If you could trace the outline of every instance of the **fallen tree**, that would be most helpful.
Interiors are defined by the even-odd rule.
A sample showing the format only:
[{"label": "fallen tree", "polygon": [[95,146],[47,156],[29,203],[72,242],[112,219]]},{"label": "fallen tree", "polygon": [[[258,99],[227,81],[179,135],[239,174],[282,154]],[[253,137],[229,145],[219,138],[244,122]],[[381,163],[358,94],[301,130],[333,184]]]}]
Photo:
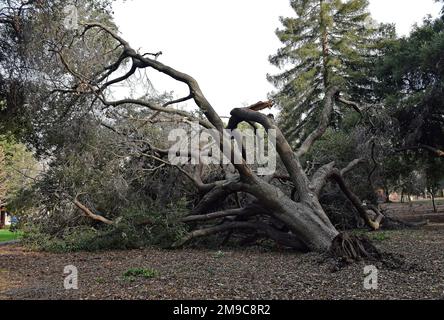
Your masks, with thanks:
[{"label": "fallen tree", "polygon": [[[227,127],[208,101],[194,78],[160,62],[158,55],[140,54],[113,30],[99,23],[85,23],[83,35],[93,29],[99,29],[119,44],[116,50],[120,50],[117,60],[91,79],[76,73],[65,59],[62,49],[57,52],[67,70],[78,82],[76,86],[68,90],[60,89],[57,93],[81,95],[92,95],[104,105],[104,110],[128,106],[135,106],[153,111],[154,115],[145,121],[144,126],[156,122],[160,113],[171,116],[178,122],[197,121],[202,128],[215,129],[220,139],[219,149],[231,162],[229,167],[234,168],[235,174],[226,175],[226,179],[203,183],[203,165],[194,165],[194,171],[168,161],[168,151],[149,142],[149,146],[141,154],[155,160],[160,164],[177,167],[195,186],[201,199],[190,215],[182,220],[195,230],[172,245],[177,248],[197,238],[235,230],[254,230],[283,245],[307,251],[332,252],[336,255],[357,259],[378,251],[359,238],[342,234],[334,227],[321,205],[319,199],[320,192],[328,182],[336,183],[353,205],[368,227],[373,230],[379,229],[384,217],[378,210],[374,216],[362,203],[345,182],[344,175],[361,163],[364,159],[355,159],[345,169],[337,168],[334,162],[324,165],[310,176],[305,172],[300,160],[323,135],[327,129],[336,103],[341,103],[341,88],[333,86],[326,90],[322,105],[322,110],[317,128],[309,134],[298,150],[293,150],[272,117],[265,115],[260,111],[271,106],[271,102],[259,103],[250,107],[233,109]],[[235,161],[235,154],[227,152],[227,144],[231,137],[226,138],[226,129],[235,131],[243,121],[255,128],[262,127],[266,133],[274,132],[276,136],[275,148],[286,172],[279,172],[272,176],[260,175],[246,161],[243,151],[241,161]],[[113,85],[126,81],[138,71],[145,69],[153,69],[187,86],[189,90],[188,96],[161,105],[148,99],[135,99],[109,100],[105,91]],[[247,194],[251,200],[248,204],[238,203],[238,207],[220,211],[212,211],[216,204],[222,202],[230,195]],[[193,101],[205,117],[198,117],[188,112],[170,107],[182,101]],[[273,182],[275,178],[281,181],[287,181],[293,186],[293,193],[289,195]],[[126,62],[130,62],[131,68],[124,74],[119,76],[117,72]],[[91,211],[79,203],[75,204],[90,217]],[[200,157],[189,153],[189,158]],[[105,223],[112,223],[106,219]]]}]

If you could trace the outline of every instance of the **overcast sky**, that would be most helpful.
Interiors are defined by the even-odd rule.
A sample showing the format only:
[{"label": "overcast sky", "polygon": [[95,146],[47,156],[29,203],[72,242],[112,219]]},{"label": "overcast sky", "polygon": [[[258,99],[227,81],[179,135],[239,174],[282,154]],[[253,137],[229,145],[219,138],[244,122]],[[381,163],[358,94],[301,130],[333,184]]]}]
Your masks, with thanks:
[{"label": "overcast sky", "polygon": [[[207,98],[221,115],[227,116],[232,108],[255,103],[266,98],[268,93],[273,90],[273,86],[266,81],[266,74],[277,72],[268,62],[268,56],[276,51],[281,46],[274,33],[280,25],[278,17],[295,15],[289,5],[289,0],[131,0],[124,2],[118,2],[114,7],[116,22],[122,34],[131,44],[133,48],[146,52],[164,51],[159,60],[196,78]],[[380,22],[389,22],[396,23],[398,33],[406,36],[415,22],[420,23],[427,14],[437,17],[441,6],[432,0],[370,0],[370,10],[374,19]],[[174,90],[178,96],[187,95],[187,89],[153,72],[148,75],[158,91]]]}]

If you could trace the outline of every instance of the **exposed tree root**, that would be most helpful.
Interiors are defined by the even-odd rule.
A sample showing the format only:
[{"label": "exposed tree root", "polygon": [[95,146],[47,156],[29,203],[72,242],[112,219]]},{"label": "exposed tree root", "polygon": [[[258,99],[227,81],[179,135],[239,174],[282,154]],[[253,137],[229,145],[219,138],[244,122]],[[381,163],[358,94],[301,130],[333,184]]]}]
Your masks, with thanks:
[{"label": "exposed tree root", "polygon": [[327,261],[334,263],[333,264],[331,271],[336,272],[353,263],[364,261],[375,265],[379,268],[384,268],[394,270],[407,270],[418,269],[418,266],[406,262],[403,256],[385,252],[378,250],[366,236],[358,236],[342,233],[333,240],[330,251],[324,257],[323,263]]},{"label": "exposed tree root", "polygon": [[350,262],[365,260],[376,260],[376,261],[381,259],[381,254],[378,249],[374,246],[368,238],[364,236],[358,236],[350,235],[346,233],[341,233],[333,240],[332,245],[329,252],[332,257],[345,260],[346,262]]}]

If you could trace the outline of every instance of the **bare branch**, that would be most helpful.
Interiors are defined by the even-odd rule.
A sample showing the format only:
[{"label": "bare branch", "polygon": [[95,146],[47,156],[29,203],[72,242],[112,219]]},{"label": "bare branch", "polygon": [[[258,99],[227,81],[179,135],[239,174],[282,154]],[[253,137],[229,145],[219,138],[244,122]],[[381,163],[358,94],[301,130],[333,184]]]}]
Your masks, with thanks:
[{"label": "bare branch", "polygon": [[444,157],[444,151],[438,149],[434,147],[427,145],[421,144],[417,146],[415,146],[405,147],[394,150],[397,152],[402,152],[412,150],[418,150],[422,149],[428,151],[438,157]]},{"label": "bare branch", "polygon": [[368,226],[373,230],[377,230],[380,228],[381,222],[383,218],[382,214],[378,215],[377,220],[372,220],[369,215],[367,211],[363,206],[359,198],[349,189],[344,180],[339,170],[334,170],[331,177],[338,185],[342,191],[350,201],[356,209],[361,217],[365,222],[367,226]]},{"label": "bare branch", "polygon": [[328,164],[323,166],[316,171],[311,180],[310,188],[319,196],[320,193],[326,184],[331,175],[334,169],[335,163],[336,162],[332,162]]},{"label": "bare branch", "polygon": [[[362,107],[356,102],[348,100],[343,97],[338,96],[337,99],[340,102],[348,106],[351,106],[356,112],[360,114],[362,120],[363,117],[364,119],[364,112]],[[371,119],[369,117],[368,120],[371,126],[374,128],[375,126]]]},{"label": "bare branch", "polygon": [[198,215],[189,216],[182,219],[181,221],[185,223],[194,222],[205,221],[217,219],[232,216],[239,216],[244,215],[249,212],[250,212],[250,210],[243,208],[239,208],[241,209],[233,209],[222,211],[211,213],[210,214]]},{"label": "bare branch", "polygon": [[73,201],[72,199],[73,204],[82,211],[85,215],[94,220],[102,222],[108,225],[112,225],[113,223],[113,221],[109,220],[102,216],[94,214],[91,210],[84,205],[76,198]]},{"label": "bare branch", "polygon": [[[314,191],[318,196],[322,190],[327,182],[338,169],[335,168],[335,161],[325,165],[318,169],[312,177],[310,187]],[[361,158],[360,159],[356,159],[352,161],[343,169],[339,172],[342,177],[354,169],[358,165],[367,161]]]},{"label": "bare branch", "polygon": [[281,232],[275,229],[271,226],[265,223],[257,222],[229,222],[221,225],[216,226],[198,230],[192,232],[187,235],[183,238],[172,245],[173,248],[178,248],[183,246],[190,241],[194,239],[202,237],[219,233],[226,231],[240,229],[249,229],[258,230],[264,233],[269,237],[275,241],[285,246],[286,246],[304,251],[308,248],[295,236],[289,233]]},{"label": "bare branch", "polygon": [[[193,97],[191,94],[187,96],[182,98],[165,103],[162,107],[165,108],[171,105],[187,101],[193,98]],[[156,112],[150,119],[150,121],[153,121],[160,113],[161,112]]]},{"label": "bare branch", "polygon": [[150,102],[134,99],[124,99],[116,101],[107,101],[102,97],[98,98],[107,106],[114,106],[114,107],[127,104],[131,105],[137,105],[145,107],[152,110],[169,114],[173,114],[195,121],[199,122],[199,124],[208,129],[213,128],[212,124],[205,120],[197,118],[185,111],[174,109],[165,108],[153,103],[148,103]]},{"label": "bare branch", "polygon": [[89,30],[95,28],[99,28],[107,33],[121,44],[126,50],[130,49],[129,43],[126,41],[115,32],[113,31],[108,27],[100,23],[94,22],[87,22],[89,23],[84,23],[85,28],[82,35],[86,33]]}]

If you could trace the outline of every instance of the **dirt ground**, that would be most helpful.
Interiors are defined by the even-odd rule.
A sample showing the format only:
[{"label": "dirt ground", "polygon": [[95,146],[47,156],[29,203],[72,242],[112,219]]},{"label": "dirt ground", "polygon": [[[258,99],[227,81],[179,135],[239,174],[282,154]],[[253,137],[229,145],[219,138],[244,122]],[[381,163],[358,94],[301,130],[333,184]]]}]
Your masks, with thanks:
[{"label": "dirt ground", "polygon": [[[23,247],[16,245],[0,247],[0,299],[286,299],[444,299],[444,227],[440,224],[432,224],[420,230],[387,231],[370,234],[375,244],[384,251],[403,255],[407,264],[401,269],[392,269],[378,265],[378,290],[364,290],[364,263],[353,264],[335,273],[331,273],[331,264],[321,262],[320,256],[316,254],[299,254],[291,252],[268,252],[257,249],[233,250],[226,249],[222,251],[189,249],[176,251],[150,249],[96,253],[53,254],[26,251]],[[79,274],[79,290],[64,290],[64,268],[67,264],[76,266]],[[127,278],[122,275],[131,268],[154,268],[158,273],[154,278]]]},{"label": "dirt ground", "polygon": [[397,203],[383,204],[382,208],[391,215],[406,221],[414,222],[427,220],[432,223],[444,223],[444,199],[441,198],[436,200],[437,214],[433,210],[433,206],[431,201],[426,201],[406,203]]}]

